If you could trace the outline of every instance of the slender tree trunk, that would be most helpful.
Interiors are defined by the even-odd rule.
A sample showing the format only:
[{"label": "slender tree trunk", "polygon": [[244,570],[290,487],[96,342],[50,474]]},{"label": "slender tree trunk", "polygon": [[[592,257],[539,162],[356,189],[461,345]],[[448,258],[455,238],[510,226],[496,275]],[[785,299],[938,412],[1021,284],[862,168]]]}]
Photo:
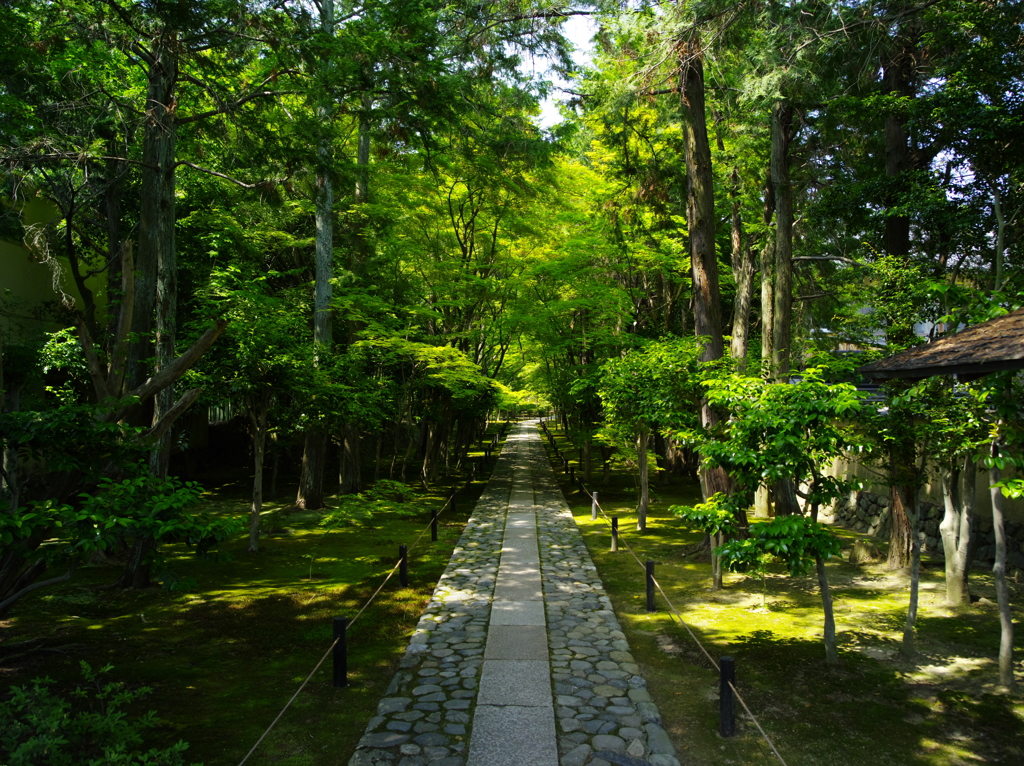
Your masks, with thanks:
[{"label": "slender tree trunk", "polygon": [[362,482],[361,475],[361,435],[357,427],[347,423],[343,430],[341,454],[341,466],[339,480],[339,492],[343,494],[355,493],[360,491]]},{"label": "slender tree trunk", "polygon": [[[315,255],[314,340],[318,356],[331,354],[333,336],[331,302],[333,270],[333,189],[331,173],[331,146],[329,138],[322,137],[318,148],[317,191],[315,217],[316,234]],[[296,502],[299,508],[310,510],[324,507],[323,483],[327,459],[328,440],[321,424],[309,426],[305,435],[302,468]],[[321,0],[321,24],[324,32],[334,36],[334,0]],[[318,113],[325,127],[331,119],[331,99],[324,93]]]},{"label": "slender tree trunk", "polygon": [[754,254],[749,241],[744,241],[738,268],[734,267],[734,276],[737,282],[732,329],[731,356],[737,361],[737,369],[741,372],[746,372],[749,341],[749,328],[756,269]]},{"label": "slender tree trunk", "polygon": [[787,101],[779,101],[772,107],[771,128],[771,152],[770,165],[775,204],[775,263],[772,322],[772,375],[775,380],[782,381],[788,379],[791,366],[792,324],[792,291],[793,197],[789,165],[789,150],[792,128],[793,109]]},{"label": "slender tree trunk", "polygon": [[[903,21],[882,60],[882,89],[885,94],[904,99],[915,98],[914,71],[918,54],[920,20],[911,14]],[[885,119],[885,171],[889,186],[884,203],[888,209],[901,206],[903,199],[903,186],[907,172],[913,165],[906,127],[907,117],[904,110],[894,108],[887,111]],[[910,251],[910,220],[908,216],[888,214],[885,219],[885,250],[890,255],[907,255]],[[902,2],[898,4],[901,10],[909,3]]]},{"label": "slender tree trunk", "polygon": [[821,557],[816,556],[816,566],[824,613],[824,640],[826,651],[826,663],[831,664],[838,664],[838,658],[833,604],[824,561]]},{"label": "slender tree trunk", "polygon": [[[3,452],[2,459],[4,474],[4,484],[6,492],[9,512],[13,515],[20,504],[20,482],[18,452],[15,447],[8,446]],[[7,412],[18,412],[20,408],[20,398],[23,384],[10,385],[10,390],[4,396],[3,377],[0,373],[0,413]],[[0,357],[2,357],[2,346],[0,346]],[[0,362],[0,371],[2,371],[2,362]]]},{"label": "slender tree trunk", "polygon": [[254,467],[254,478],[253,483],[248,552],[253,553],[258,552],[260,525],[263,501],[263,474],[269,403],[269,391],[264,391],[257,394],[251,395],[248,408],[252,432]]},{"label": "slender tree trunk", "polygon": [[645,532],[650,499],[648,467],[648,442],[650,433],[648,427],[643,427],[637,436],[636,441],[640,487],[640,500],[637,512],[637,531]]},{"label": "slender tree trunk", "polygon": [[775,281],[775,237],[771,231],[760,254],[761,276],[761,316],[762,350],[761,365],[764,370],[771,370],[774,346],[774,341]]},{"label": "slender tree trunk", "polygon": [[994,258],[994,290],[999,291],[1003,282],[1003,272],[1007,222],[1002,207],[1001,193],[997,181],[990,180],[989,185],[992,192],[993,208],[997,223]]},{"label": "slender tree trunk", "polygon": [[[1001,481],[1001,470],[994,465],[990,470],[990,491],[992,510],[992,520],[995,539],[995,558],[993,569],[1000,623],[999,674],[999,685],[1012,692],[1015,684],[1013,669],[1013,638],[1014,630],[1006,574],[1007,544],[1005,530],[1004,496],[1000,488],[996,486]],[[999,456],[999,444],[996,439],[991,445],[991,454],[994,459]]]},{"label": "slender tree trunk", "polygon": [[719,547],[724,544],[724,534],[719,533],[710,536],[711,561],[712,575],[712,590],[717,591],[722,590],[724,586],[723,571],[721,557],[714,551]]},{"label": "slender tree trunk", "polygon": [[[911,540],[910,573],[911,577],[909,602],[907,615],[905,623],[901,653],[908,658],[915,656],[915,642],[914,633],[919,604],[920,574],[920,557],[921,553],[917,494],[916,489],[906,500],[904,504],[909,522]],[[896,493],[902,496],[902,492]]]}]

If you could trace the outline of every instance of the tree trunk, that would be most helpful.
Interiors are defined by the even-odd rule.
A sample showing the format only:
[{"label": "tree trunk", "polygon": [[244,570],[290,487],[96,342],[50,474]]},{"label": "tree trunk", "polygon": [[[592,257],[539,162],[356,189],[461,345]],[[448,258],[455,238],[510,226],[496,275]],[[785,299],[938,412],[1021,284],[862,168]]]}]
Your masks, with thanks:
[{"label": "tree trunk", "polygon": [[[133,341],[130,346],[126,378],[129,390],[140,385],[148,375],[144,361],[150,356],[149,336],[153,326],[153,311],[158,301],[164,302],[158,332],[162,331],[161,346],[157,350],[158,359],[166,360],[166,349],[173,346],[173,332],[167,337],[168,310],[172,311],[173,285],[164,284],[163,292],[158,296],[158,276],[163,268],[176,271],[174,231],[175,225],[175,190],[174,167],[176,152],[176,88],[178,73],[176,42],[172,34],[166,32],[156,37],[148,66],[140,194],[139,243],[135,272],[135,304],[132,316]],[[164,407],[172,399],[169,395],[162,400]]]},{"label": "tree trunk", "polygon": [[906,568],[910,565],[912,556],[912,532],[909,514],[902,501],[902,493],[893,486],[890,490],[890,526],[889,547],[887,565],[890,570],[897,570]]},{"label": "tree trunk", "polygon": [[[914,632],[919,603],[920,573],[920,552],[921,554],[917,494],[916,490],[905,499],[904,506],[909,522],[911,544],[910,561],[911,575],[909,605],[905,623],[901,653],[906,659],[915,656],[915,647]],[[902,492],[896,492],[902,498]]]},{"label": "tree trunk", "polygon": [[[314,343],[318,356],[330,354],[333,337],[331,300],[333,271],[333,189],[331,171],[331,141],[323,136],[318,145],[317,192],[315,207],[315,258]],[[323,508],[323,482],[327,459],[328,440],[321,425],[313,425],[307,431],[296,505],[307,510]],[[321,25],[325,33],[334,36],[334,0],[322,0],[321,5]],[[331,98],[324,93],[317,113],[324,126],[328,125],[332,115]]]},{"label": "tree trunk", "polygon": [[712,590],[717,591],[722,590],[724,586],[723,573],[721,558],[714,552],[717,548],[724,544],[724,535],[720,533],[710,536],[711,563],[712,575]]},{"label": "tree trunk", "polygon": [[796,486],[794,480],[790,479],[780,479],[773,484],[772,491],[772,495],[774,502],[775,516],[798,515],[802,513],[796,493]]},{"label": "tree trunk", "polygon": [[826,651],[826,663],[831,664],[838,664],[834,611],[824,560],[818,555],[816,560],[816,566],[824,613],[824,640]]},{"label": "tree trunk", "polygon": [[260,524],[263,500],[263,474],[269,403],[269,391],[264,391],[259,394],[249,395],[248,410],[252,432],[254,467],[254,478],[253,483],[248,552],[253,553],[258,552]]},{"label": "tree trunk", "polygon": [[970,599],[969,576],[973,542],[974,514],[976,497],[977,467],[969,454],[964,460],[963,474],[964,484],[961,496],[959,537],[956,555],[957,559],[957,569],[963,582],[962,589],[965,598],[968,603]]},{"label": "tree trunk", "polygon": [[136,539],[124,572],[116,583],[117,587],[137,589],[147,588],[151,583],[151,554],[156,546],[152,537],[144,536]]},{"label": "tree trunk", "polygon": [[963,527],[963,516],[966,509],[966,505],[960,491],[961,470],[955,463],[942,471],[941,478],[943,490],[944,516],[939,528],[944,552],[946,594],[946,605],[957,606],[968,604],[969,598],[964,561],[960,556],[961,536]]},{"label": "tree trunk", "polygon": [[997,180],[990,180],[989,185],[992,191],[993,209],[997,224],[993,269],[994,277],[994,290],[999,291],[1003,282],[1004,256],[1006,245],[1007,220],[1002,208],[1002,199]]},{"label": "tree trunk", "polygon": [[772,107],[771,128],[771,151],[770,166],[775,205],[775,263],[772,323],[772,375],[776,381],[788,380],[791,366],[792,318],[792,285],[793,197],[789,166],[789,151],[792,129],[793,108],[787,101],[779,101]]},{"label": "tree trunk", "polygon": [[[4,484],[8,505],[8,511],[13,515],[20,504],[20,484],[18,450],[14,447],[9,446],[3,450],[2,460]],[[2,374],[0,376],[0,415],[4,412],[18,412],[20,408],[20,397],[23,385],[19,383],[10,385],[10,391],[4,394]],[[2,347],[0,347],[0,355],[2,355]]]},{"label": "tree trunk", "polygon": [[640,485],[640,498],[637,513],[637,531],[645,531],[650,498],[649,491],[648,460],[648,451],[649,429],[644,426],[636,438],[636,444],[638,456],[638,465]]},{"label": "tree trunk", "polygon": [[[899,108],[888,109],[885,119],[885,171],[889,186],[884,203],[888,209],[900,206],[902,199],[899,187],[911,165],[906,126],[906,117]],[[912,71],[915,57],[914,43],[905,26],[898,32],[888,55],[882,59],[883,70],[882,87],[885,94],[901,98],[913,98]],[[910,221],[907,215],[890,215],[885,217],[885,249],[888,255],[907,255],[910,251]],[[916,23],[912,20],[904,24]]]},{"label": "tree trunk", "polygon": [[307,429],[305,435],[300,477],[299,488],[295,503],[298,508],[306,510],[312,510],[324,508],[323,480],[327,447],[327,435],[317,428],[312,427]]},{"label": "tree trunk", "polygon": [[361,434],[355,426],[346,423],[343,432],[341,451],[341,463],[339,475],[339,493],[348,494],[359,492],[361,488]]},{"label": "tree trunk", "polygon": [[[999,685],[1012,692],[1015,683],[1013,671],[1013,636],[1014,632],[1006,574],[1007,546],[1004,519],[1004,497],[1000,488],[996,486],[1001,481],[1001,470],[994,465],[990,470],[990,491],[992,510],[992,519],[995,542],[995,559],[993,568],[1000,622],[999,675]],[[999,441],[993,441],[991,445],[991,456],[996,459],[999,455]]]},{"label": "tree trunk", "polygon": [[[715,224],[713,171],[706,117],[703,51],[698,32],[694,29],[685,40],[680,41],[682,80],[681,94],[688,187],[687,214],[689,228],[695,335],[705,339],[701,361],[719,360],[724,354],[720,296],[715,243]],[[718,492],[729,493],[729,476],[720,468],[701,471],[701,484],[705,499]],[[707,429],[713,427],[720,419],[705,399],[701,404],[701,425]]]},{"label": "tree trunk", "polygon": [[774,345],[773,333],[775,302],[775,238],[771,232],[760,254],[761,288],[761,319],[762,349],[761,364],[763,369],[769,370],[772,362]]}]

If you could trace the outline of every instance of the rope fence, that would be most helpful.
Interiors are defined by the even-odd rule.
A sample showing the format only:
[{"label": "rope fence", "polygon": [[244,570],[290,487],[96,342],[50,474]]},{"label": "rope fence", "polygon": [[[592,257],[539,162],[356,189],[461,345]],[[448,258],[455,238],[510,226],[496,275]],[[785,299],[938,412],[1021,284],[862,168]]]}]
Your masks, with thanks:
[{"label": "rope fence", "polygon": [[[614,541],[625,548],[632,556],[668,605],[669,613],[685,630],[716,671],[721,673],[722,668],[705,647],[677,609],[661,585],[648,570],[647,566],[628,543],[622,537],[617,524],[618,519],[609,516],[601,505],[596,495],[587,490],[582,478],[577,479],[567,459],[563,456],[545,422],[541,420],[541,426],[557,456],[570,476],[571,483],[575,483],[583,494],[591,499],[593,509],[600,513],[612,529]],[[782,764],[786,766],[786,762],[751,710],[734,684],[730,679],[727,684],[774,754]]]},{"label": "rope fence", "polygon": [[[428,531],[432,531],[432,540],[436,540],[436,529],[437,521],[444,512],[454,506],[458,489],[453,489],[444,505],[436,512],[432,511],[431,520],[408,547],[404,546],[398,562],[390,569],[376,589],[351,620],[347,621],[342,631],[336,637],[298,688],[239,764],[243,766],[256,751],[327,659],[359,618],[373,603],[393,576],[406,564],[408,553],[413,550]],[[507,420],[499,435],[485,449],[485,458],[489,460],[492,450],[497,448],[501,436],[505,435],[508,425]],[[472,480],[465,482],[463,488],[468,487]]]}]

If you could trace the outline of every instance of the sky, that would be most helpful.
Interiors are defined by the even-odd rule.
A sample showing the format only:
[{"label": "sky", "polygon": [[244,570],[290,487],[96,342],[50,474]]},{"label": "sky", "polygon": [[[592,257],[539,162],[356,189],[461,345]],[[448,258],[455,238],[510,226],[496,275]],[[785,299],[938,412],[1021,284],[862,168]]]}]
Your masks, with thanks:
[{"label": "sky", "polygon": [[[574,16],[567,19],[564,26],[566,36],[574,45],[576,49],[573,56],[576,63],[582,66],[589,62],[592,47],[590,39],[594,33],[594,22],[590,16]],[[543,102],[539,123],[542,128],[549,128],[562,120],[558,110],[558,104],[568,99],[566,95],[558,92],[558,88],[569,86],[568,82],[550,73],[545,74],[544,70],[550,65],[546,59],[538,59],[535,63],[535,71],[540,74],[551,78],[554,85],[554,89],[550,97]]]}]

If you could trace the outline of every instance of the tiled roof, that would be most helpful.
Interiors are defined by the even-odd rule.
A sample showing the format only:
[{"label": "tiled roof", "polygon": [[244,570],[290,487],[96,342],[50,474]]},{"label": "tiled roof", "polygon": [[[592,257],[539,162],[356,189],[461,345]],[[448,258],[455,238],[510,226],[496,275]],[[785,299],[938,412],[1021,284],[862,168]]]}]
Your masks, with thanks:
[{"label": "tiled roof", "polygon": [[917,379],[938,375],[957,375],[968,379],[998,371],[1024,369],[1024,308],[1009,314],[968,328],[925,345],[916,347],[859,368],[859,372],[874,380],[903,379]]}]

